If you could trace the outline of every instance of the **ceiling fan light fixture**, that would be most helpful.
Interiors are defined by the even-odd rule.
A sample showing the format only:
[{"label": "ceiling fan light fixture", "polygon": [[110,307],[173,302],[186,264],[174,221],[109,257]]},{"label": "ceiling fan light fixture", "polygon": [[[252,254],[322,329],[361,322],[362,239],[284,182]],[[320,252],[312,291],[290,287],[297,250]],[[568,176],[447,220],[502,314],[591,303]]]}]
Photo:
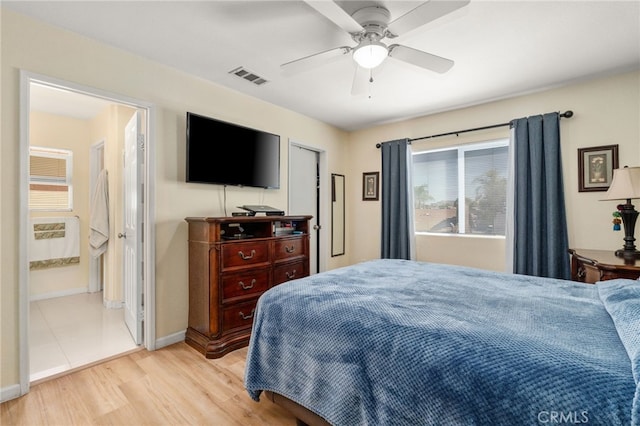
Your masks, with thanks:
[{"label": "ceiling fan light fixture", "polygon": [[368,69],[374,68],[381,64],[388,55],[388,49],[386,45],[378,41],[372,40],[364,40],[353,50],[353,58],[359,66]]}]

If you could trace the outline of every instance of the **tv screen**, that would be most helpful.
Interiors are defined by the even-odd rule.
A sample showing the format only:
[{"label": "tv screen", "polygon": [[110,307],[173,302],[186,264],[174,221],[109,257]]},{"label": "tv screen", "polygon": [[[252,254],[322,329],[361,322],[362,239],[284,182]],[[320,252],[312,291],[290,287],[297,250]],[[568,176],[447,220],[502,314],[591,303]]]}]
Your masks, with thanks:
[{"label": "tv screen", "polygon": [[267,188],[279,188],[280,166],[280,136],[248,128],[187,112],[187,128],[186,182],[193,182]]}]

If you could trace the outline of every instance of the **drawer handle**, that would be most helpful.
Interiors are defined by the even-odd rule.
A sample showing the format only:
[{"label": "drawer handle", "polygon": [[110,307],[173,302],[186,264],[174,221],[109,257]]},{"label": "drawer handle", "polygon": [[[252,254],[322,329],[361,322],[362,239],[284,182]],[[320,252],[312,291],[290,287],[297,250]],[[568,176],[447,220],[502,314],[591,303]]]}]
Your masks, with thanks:
[{"label": "drawer handle", "polygon": [[293,273],[289,273],[287,270],[285,273],[287,278],[290,279],[294,279],[296,275],[296,271],[295,269],[291,272]]},{"label": "drawer handle", "polygon": [[255,256],[256,252],[255,250],[251,250],[251,254],[250,255],[246,255],[241,251],[238,252],[238,255],[244,260],[248,260],[252,259]]},{"label": "drawer handle", "polygon": [[239,282],[239,286],[244,290],[248,290],[253,288],[256,282],[256,279],[252,279],[251,284],[249,285],[247,285],[242,281]]},{"label": "drawer handle", "polygon": [[285,251],[288,253],[293,253],[295,250],[295,246],[293,245],[289,246],[285,246]]},{"label": "drawer handle", "polygon": [[239,312],[239,316],[244,320],[252,319],[254,315],[255,311],[255,307],[254,309],[252,309],[250,314],[248,315],[244,315],[243,312]]}]

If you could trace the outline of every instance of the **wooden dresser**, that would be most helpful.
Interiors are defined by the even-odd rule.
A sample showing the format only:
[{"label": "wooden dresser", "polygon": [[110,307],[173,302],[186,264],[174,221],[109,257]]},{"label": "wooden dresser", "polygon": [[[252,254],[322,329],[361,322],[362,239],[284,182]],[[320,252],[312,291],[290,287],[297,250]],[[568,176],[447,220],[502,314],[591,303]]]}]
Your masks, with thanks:
[{"label": "wooden dresser", "polygon": [[256,304],[259,296],[271,287],[309,274],[309,221],[312,216],[256,216],[252,217],[190,217],[185,219],[188,223],[189,255],[189,312],[186,342],[209,358],[218,358],[234,350],[248,345]]},{"label": "wooden dresser", "polygon": [[640,278],[640,260],[627,260],[615,256],[614,250],[606,251],[602,250],[570,249],[571,259],[571,280],[589,283],[619,278],[634,279]]}]

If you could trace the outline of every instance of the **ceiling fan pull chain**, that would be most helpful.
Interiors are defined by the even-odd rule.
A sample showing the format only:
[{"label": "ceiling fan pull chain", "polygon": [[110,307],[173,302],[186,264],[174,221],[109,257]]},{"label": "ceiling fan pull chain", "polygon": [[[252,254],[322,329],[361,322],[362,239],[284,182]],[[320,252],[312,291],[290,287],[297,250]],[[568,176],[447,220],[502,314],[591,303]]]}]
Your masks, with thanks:
[{"label": "ceiling fan pull chain", "polygon": [[372,85],[374,80],[373,79],[373,69],[369,69],[370,75],[368,89],[368,99],[371,99],[372,97]]}]

